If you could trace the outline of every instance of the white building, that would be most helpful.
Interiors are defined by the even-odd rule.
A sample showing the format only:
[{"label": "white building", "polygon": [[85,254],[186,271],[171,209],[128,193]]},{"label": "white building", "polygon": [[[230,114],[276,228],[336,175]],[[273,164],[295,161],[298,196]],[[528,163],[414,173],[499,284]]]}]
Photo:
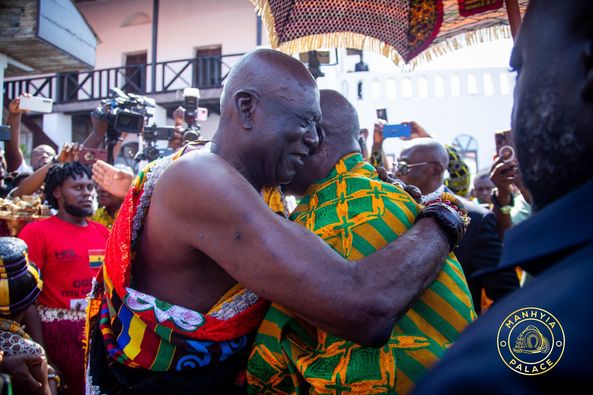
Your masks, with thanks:
[{"label": "white building", "polygon": [[[210,114],[207,122],[201,124],[203,137],[210,138],[218,121],[220,93],[224,78],[239,56],[261,44],[266,45],[266,38],[250,0],[75,0],[77,7],[99,37],[94,70],[10,79],[4,85],[6,94],[11,98],[27,90],[55,99],[54,114],[31,116],[58,145],[68,141],[83,141],[90,131],[89,112],[109,95],[109,88],[116,86],[126,90],[154,97],[161,108],[154,118],[160,126],[169,122],[172,112],[182,102],[181,91],[190,85],[201,89],[200,106],[208,108]],[[332,51],[332,61],[338,60],[338,65],[321,67],[327,76],[318,79],[319,87],[336,89],[346,95],[358,110],[362,126],[372,130],[376,108],[387,108],[390,124],[414,119],[443,143],[452,143],[457,136],[468,135],[473,139],[470,149],[477,148],[479,167],[489,166],[494,152],[494,131],[509,128],[513,80],[504,68],[465,69],[453,72],[378,72],[371,58],[368,72],[352,72],[359,56],[347,56],[345,50]],[[387,153],[397,151],[399,142],[386,141]],[[153,30],[156,26],[156,54],[153,54]]]}]

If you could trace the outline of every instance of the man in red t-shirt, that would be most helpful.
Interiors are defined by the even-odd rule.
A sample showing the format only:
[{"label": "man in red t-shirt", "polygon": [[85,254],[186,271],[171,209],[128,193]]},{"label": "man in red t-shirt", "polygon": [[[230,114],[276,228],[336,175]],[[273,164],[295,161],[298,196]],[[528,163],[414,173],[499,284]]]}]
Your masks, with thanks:
[{"label": "man in red t-shirt", "polygon": [[90,169],[79,162],[56,164],[49,169],[45,180],[45,193],[49,204],[59,212],[50,218],[26,225],[18,236],[28,244],[30,259],[37,264],[44,280],[44,287],[38,301],[38,308],[42,324],[45,347],[50,360],[63,374],[68,394],[82,394],[84,389],[84,367],[82,345],[82,335],[85,319],[86,295],[90,292],[93,279],[102,263],[108,231],[103,225],[86,219],[93,213],[93,196],[94,186]]}]

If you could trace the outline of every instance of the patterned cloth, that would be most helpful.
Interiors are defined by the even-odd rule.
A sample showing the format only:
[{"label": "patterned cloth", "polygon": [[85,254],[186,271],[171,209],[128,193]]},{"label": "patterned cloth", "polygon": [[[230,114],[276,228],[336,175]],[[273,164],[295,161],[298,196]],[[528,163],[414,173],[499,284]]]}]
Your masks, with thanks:
[{"label": "patterned cloth", "polygon": [[[229,290],[209,312],[205,314],[166,302],[133,289],[130,283],[131,264],[134,248],[140,236],[155,184],[166,167],[182,154],[178,154],[153,162],[137,177],[121,208],[108,241],[105,263],[95,282],[87,312],[88,321],[86,332],[86,339],[93,339],[92,332],[98,321],[104,344],[110,359],[128,367],[156,372],[188,370],[221,363],[234,354],[245,348],[249,342],[248,336],[254,332],[261,321],[268,304],[252,292],[238,285]],[[263,193],[266,201],[278,209],[283,210],[279,205],[279,189]],[[92,341],[88,348],[94,348]]]},{"label": "patterned cloth", "polygon": [[[283,307],[272,304],[258,332],[248,366],[249,389],[251,393],[298,394],[307,393],[310,385],[311,393],[336,394],[362,393],[367,394],[407,393],[432,364],[436,362],[460,333],[475,317],[472,301],[462,269],[452,253],[447,259],[437,279],[396,325],[387,344],[381,348],[364,347],[316,329],[297,319]],[[340,160],[328,177],[311,186],[291,217],[295,221],[305,226],[322,238],[335,250],[348,259],[359,260],[394,240],[412,226],[420,207],[398,187],[381,182],[372,166],[364,162],[360,154],[350,154]]]},{"label": "patterned cloth", "polygon": [[449,176],[443,184],[453,191],[457,195],[464,197],[468,197],[471,181],[471,174],[468,166],[455,148],[445,144],[449,159],[448,170]]},{"label": "patterned cloth", "polygon": [[[272,48],[292,54],[325,48],[337,47],[373,51],[392,59],[396,64],[402,60],[408,64],[419,56],[425,60],[464,46],[510,36],[508,16],[502,0],[342,0],[320,1],[298,0],[251,0],[262,17]],[[528,0],[519,0],[521,13],[525,11]]]},{"label": "patterned cloth", "polygon": [[103,225],[110,230],[111,230],[112,227],[114,222],[117,215],[111,216],[105,207],[99,207],[90,219]]},{"label": "patterned cloth", "polygon": [[27,334],[19,323],[10,319],[0,318],[0,350],[7,356],[21,355],[23,354],[37,356],[44,356],[45,354],[43,347],[39,344],[31,339],[31,337]]}]

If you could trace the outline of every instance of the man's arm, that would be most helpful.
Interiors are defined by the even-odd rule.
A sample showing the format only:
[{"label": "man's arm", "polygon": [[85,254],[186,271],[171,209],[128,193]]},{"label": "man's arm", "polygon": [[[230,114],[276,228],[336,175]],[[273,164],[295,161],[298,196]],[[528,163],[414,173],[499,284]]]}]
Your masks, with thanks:
[{"label": "man's arm", "polygon": [[[21,181],[18,187],[14,188],[9,195],[12,197],[19,197],[33,194],[43,186],[49,168],[55,163],[51,162],[36,170],[33,174]],[[77,143],[65,143],[57,158],[59,162],[63,163],[66,162],[70,162],[78,160],[79,153],[81,146]]]},{"label": "man's arm", "polygon": [[7,163],[7,170],[10,172],[17,170],[23,162],[24,158],[19,146],[20,144],[20,129],[22,114],[24,111],[19,109],[20,99],[18,97],[9,102],[9,110],[7,120],[7,125],[9,125],[11,130],[11,137],[9,141],[5,142],[5,156]]},{"label": "man's arm", "polygon": [[[186,243],[208,255],[238,281],[264,298],[284,305],[316,326],[337,336],[363,344],[379,346],[386,341],[396,320],[405,314],[410,305],[432,282],[438,273],[449,251],[448,239],[432,219],[423,219],[408,232],[383,249],[356,263],[344,259],[331,249],[323,240],[304,228],[272,213],[252,186],[225,161],[211,154],[198,153],[187,155],[171,165],[156,185],[155,196],[159,193],[161,205],[151,204],[151,210],[166,209],[166,216],[175,226],[176,235]],[[187,199],[179,196],[195,196],[203,198]]]}]

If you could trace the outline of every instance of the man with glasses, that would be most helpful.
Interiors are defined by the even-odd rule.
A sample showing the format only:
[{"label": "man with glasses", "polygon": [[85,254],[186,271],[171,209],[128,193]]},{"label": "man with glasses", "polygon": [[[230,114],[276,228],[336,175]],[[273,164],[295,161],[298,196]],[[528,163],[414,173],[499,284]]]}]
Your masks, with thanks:
[{"label": "man with glasses", "polygon": [[[518,277],[513,270],[508,270],[492,275],[488,275],[472,278],[472,274],[482,270],[496,267],[499,261],[502,248],[502,244],[496,230],[496,218],[493,213],[463,198],[463,203],[467,209],[471,219],[466,235],[459,245],[454,251],[467,276],[476,311],[481,314],[483,288],[487,297],[495,302],[519,287]],[[423,195],[422,202],[433,200],[448,189],[444,186],[445,170],[448,166],[449,157],[445,147],[432,138],[419,138],[411,140],[404,145],[395,167],[395,175],[406,183],[417,186]]]}]

